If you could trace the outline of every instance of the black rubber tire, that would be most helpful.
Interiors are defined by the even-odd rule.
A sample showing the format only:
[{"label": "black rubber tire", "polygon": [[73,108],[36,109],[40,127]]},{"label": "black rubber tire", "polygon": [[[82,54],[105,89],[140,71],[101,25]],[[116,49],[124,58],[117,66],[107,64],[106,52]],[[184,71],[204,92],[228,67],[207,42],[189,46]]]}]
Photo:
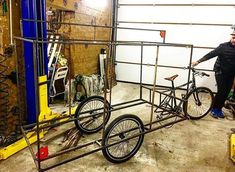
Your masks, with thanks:
[{"label": "black rubber tire", "polygon": [[[183,110],[184,114],[190,118],[191,119],[195,120],[200,119],[207,115],[208,113],[211,109],[213,104],[214,98],[213,92],[208,88],[206,87],[197,87],[197,88],[189,93],[186,98],[187,101],[183,103]],[[196,113],[189,112],[188,106],[194,106],[194,111],[201,109],[204,108],[202,107],[207,107],[200,112],[200,114],[196,115],[194,114]],[[198,93],[199,98],[200,102],[198,105],[196,102],[194,96]],[[194,104],[189,104],[191,103],[190,101],[191,97],[194,101]],[[206,106],[205,106],[205,102],[208,105]],[[202,96],[204,97],[201,97]]]},{"label": "black rubber tire", "polygon": [[[132,135],[135,135],[140,134],[142,135],[140,135],[131,139],[119,143],[106,148],[102,149],[102,152],[105,158],[109,161],[113,163],[121,163],[126,161],[133,157],[138,151],[141,146],[144,139],[144,134],[141,134],[142,133],[144,132],[144,127],[143,123],[140,118],[135,115],[130,114],[127,114],[120,116],[110,123],[106,130],[105,131],[104,139],[102,141],[102,146],[107,146],[111,144],[113,144],[108,142],[112,139],[113,140],[117,137],[110,137],[111,134],[111,136],[113,135],[117,136],[118,141],[116,139],[113,143],[116,143],[121,140],[127,138],[124,136],[128,135],[128,136],[133,132],[139,132]],[[122,150],[126,148],[130,148],[130,142],[134,140],[138,141],[134,144],[133,149],[131,149],[128,153],[121,156],[116,156],[115,154],[118,150],[114,148],[123,148]],[[124,129],[124,127],[120,127],[119,124],[123,123],[124,124],[123,122],[127,122],[129,121],[136,125],[135,127],[134,125],[132,129],[136,129],[135,130],[131,130],[131,128],[129,128]],[[116,134],[111,132],[119,129],[124,130],[116,133]],[[110,151],[113,147],[116,151],[115,153]],[[125,153],[128,151],[120,151]],[[128,129],[129,131],[125,133]]]},{"label": "black rubber tire", "polygon": [[[77,119],[80,117],[89,115],[94,114],[94,110],[97,109],[99,109],[99,111],[104,111],[104,98],[100,96],[92,96],[82,101],[78,106],[75,112],[75,118]],[[103,113],[99,112],[100,114],[94,116],[89,118],[84,118],[83,120],[79,121],[80,120],[75,120],[75,124],[79,131],[83,132],[81,133],[90,134],[95,133],[99,131],[103,128]],[[105,116],[105,124],[108,122],[111,114],[111,110],[110,112],[111,107],[108,101],[106,101],[106,110],[107,112]],[[100,124],[92,128],[89,128],[83,125],[85,123],[81,123],[84,122],[86,120],[91,122],[91,124],[95,124],[93,123],[100,119]],[[99,106],[93,107],[92,106],[96,104],[94,103],[99,103]],[[84,111],[89,111],[88,113],[80,114],[82,112],[86,112]],[[89,103],[92,105],[85,107],[90,104]],[[93,120],[95,121],[92,122],[92,119]],[[89,108],[91,109],[86,109]]]}]

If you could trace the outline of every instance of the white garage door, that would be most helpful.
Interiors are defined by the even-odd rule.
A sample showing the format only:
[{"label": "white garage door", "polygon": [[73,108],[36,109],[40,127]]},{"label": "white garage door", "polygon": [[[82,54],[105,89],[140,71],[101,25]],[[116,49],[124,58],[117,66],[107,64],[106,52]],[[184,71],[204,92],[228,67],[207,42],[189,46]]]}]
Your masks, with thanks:
[{"label": "white garage door", "polygon": [[[166,30],[166,43],[170,43],[191,44],[198,48],[193,48],[192,57],[193,61],[197,60],[217,46],[221,43],[229,41],[232,30],[231,27],[235,22],[234,18],[235,14],[235,6],[234,0],[216,0],[212,1],[206,0],[176,0],[119,0],[117,22],[119,27],[123,27],[157,29],[157,30],[161,29]],[[140,65],[124,63],[125,62],[140,63],[141,59],[141,46],[117,46],[116,58],[117,64],[116,66],[117,80],[140,83]],[[167,66],[185,67],[189,65],[191,50],[189,47],[183,47],[165,46],[159,48],[159,54],[158,65]],[[141,31],[117,29],[117,40],[140,41],[154,41],[158,42],[163,41],[158,32],[150,31]],[[179,77],[175,80],[177,85],[187,81],[187,77],[188,71],[179,68],[159,67],[157,74],[157,85],[164,85],[169,86],[169,82],[165,82],[163,78],[179,73]],[[143,64],[154,64],[156,57],[156,47],[150,46],[144,46],[143,51]],[[143,82],[149,84],[153,84],[154,70],[154,66],[143,66]],[[208,78],[200,78],[197,80],[199,85],[207,86],[216,92],[215,86],[214,73],[209,71],[210,77]],[[214,58],[197,66],[198,69],[212,70],[216,58]]]}]

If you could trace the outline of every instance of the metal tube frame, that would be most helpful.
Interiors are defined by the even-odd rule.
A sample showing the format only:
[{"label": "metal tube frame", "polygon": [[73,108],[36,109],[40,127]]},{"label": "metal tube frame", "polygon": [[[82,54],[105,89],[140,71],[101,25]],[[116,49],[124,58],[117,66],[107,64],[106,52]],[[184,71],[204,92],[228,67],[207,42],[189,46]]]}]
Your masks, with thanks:
[{"label": "metal tube frame", "polygon": [[[104,41],[99,42],[92,40],[81,41],[77,40],[68,40],[59,43],[64,44],[78,44],[85,45],[83,44],[96,45],[104,45],[109,47],[113,46],[115,47],[118,45],[135,46],[139,46],[141,49],[141,60],[139,64],[141,68],[140,73],[140,98],[138,99],[125,102],[114,105],[111,105],[111,109],[110,112],[132,107],[146,103],[151,105],[151,118],[149,123],[145,124],[146,131],[144,132],[129,138],[126,138],[125,141],[151,132],[162,128],[179,122],[188,119],[184,116],[170,112],[172,115],[166,118],[159,120],[153,120],[153,108],[159,106],[154,103],[154,95],[157,90],[150,90],[150,94],[152,94],[152,101],[147,101],[142,98],[142,90],[144,87],[142,82],[143,62],[143,50],[144,46],[152,46],[157,47],[157,51],[155,68],[157,69],[158,66],[157,63],[159,49],[161,46],[165,46],[184,47],[188,48],[189,47],[193,48],[193,45],[183,44],[179,44],[165,43],[163,38],[163,42],[153,42],[133,41],[135,42],[127,41],[110,41],[112,42]],[[34,153],[27,137],[27,133],[30,132],[36,131],[37,135],[37,143],[38,155],[40,155],[40,132],[42,130],[78,120],[70,115],[66,117],[62,117],[51,120],[40,122],[37,120],[37,124],[29,125],[22,127],[22,132],[25,138],[38,170],[39,171],[46,171],[53,168],[74,160],[78,159],[96,152],[113,145],[103,145],[98,148],[93,150],[65,160],[45,168],[42,168],[41,163],[47,160],[64,154],[72,151],[84,148],[102,141],[104,139],[105,125],[103,122],[103,127],[102,138],[95,140],[91,142],[80,145],[51,155],[44,159],[37,158]],[[36,52],[37,44],[40,43],[49,43],[53,41],[35,40],[27,39],[19,37],[14,37],[15,41],[27,41],[33,43],[34,53],[34,68],[35,72],[34,76],[35,80],[35,85],[36,103],[37,119],[39,115],[39,104],[38,77],[38,73],[35,71],[38,71],[38,67],[37,63],[38,55]],[[173,121],[161,126],[153,127],[153,125],[173,117],[179,117],[180,119]],[[68,121],[58,122],[51,124],[51,123],[63,118],[68,118]],[[106,101],[107,95],[106,97],[107,92],[106,92],[108,81],[105,81],[105,90],[104,97]],[[156,75],[155,77],[154,88],[156,87]],[[37,127],[33,129],[28,128],[35,126]],[[190,61],[191,63],[192,54],[190,56]],[[106,64],[108,67],[108,62],[106,59]],[[168,94],[160,92],[158,92],[161,94]],[[104,114],[107,112],[106,107]],[[162,31],[161,29],[157,31]],[[104,100],[104,105],[106,102]],[[118,144],[118,142],[114,144]],[[111,101],[111,94],[110,99]],[[107,70],[106,73],[107,76]]]},{"label": "metal tube frame", "polygon": [[[26,133],[34,130],[29,130],[26,132],[24,127],[22,127],[23,133],[26,139],[32,155],[36,165],[38,169],[38,171],[46,171],[50,169],[71,161],[78,159],[96,152],[108,147],[112,146],[113,145],[102,146],[96,149],[77,156],[70,159],[65,160],[59,163],[53,165],[46,168],[42,168],[41,165],[42,162],[55,157],[71,151],[77,150],[93,144],[99,142],[103,139],[104,134],[102,134],[102,138],[91,142],[92,143],[86,143],[73,148],[68,149],[55,154],[53,154],[46,158],[42,160],[40,160],[40,158],[35,157],[34,153],[28,140]],[[180,116],[176,114],[173,114],[173,117],[178,116],[180,119],[165,125],[160,126],[156,127],[152,127],[152,125],[158,123],[159,121],[160,120],[155,121],[151,120],[150,123],[146,124],[145,123],[146,129],[149,125],[151,127],[146,131],[135,136],[125,139],[128,140],[137,137],[142,134],[146,134],[156,130],[179,122],[187,119],[187,118]],[[112,104],[112,109],[109,111],[114,111],[139,105],[146,103],[151,103],[141,98],[139,99],[138,99],[113,105]],[[36,128],[37,134],[37,140],[38,138],[37,145],[38,153],[40,156],[40,131],[43,129],[55,126],[58,126],[59,124],[54,125],[52,124],[47,125],[48,121],[40,122],[37,120]],[[32,40],[34,41],[29,41],[34,44],[33,45],[34,49],[34,55],[35,85],[39,85],[37,79],[37,55],[36,51],[37,43],[43,41]],[[157,46],[159,50],[160,45],[161,46],[166,46],[166,44],[159,43],[153,44],[148,44],[150,43],[145,44],[144,42],[135,43],[135,44],[141,47],[142,53],[143,55],[143,47],[146,46],[146,45]],[[39,103],[38,96],[35,96],[37,97],[36,104],[37,113],[39,116]],[[71,122],[78,119],[72,118],[71,119],[60,124]],[[26,39],[15,37],[15,39],[18,39],[22,41],[26,41],[28,39]],[[38,95],[38,87],[35,87],[35,93]],[[83,41],[80,43],[78,41],[72,42],[82,44],[84,43]],[[142,74],[140,80],[140,85],[142,85]],[[92,45],[99,45],[99,43],[95,43],[95,44],[91,42]],[[117,45],[115,44],[117,43],[113,42],[109,44],[112,45]],[[152,107],[156,107],[158,106],[152,103]],[[46,124],[46,126],[41,126],[42,124]],[[44,41],[42,42],[46,43],[49,41]],[[127,45],[131,45],[130,43],[126,43]],[[180,46],[177,43],[176,46]],[[165,120],[170,119],[168,118],[166,119],[162,119]],[[103,132],[105,131],[103,128]],[[117,143],[114,144],[118,144],[118,141]]]}]

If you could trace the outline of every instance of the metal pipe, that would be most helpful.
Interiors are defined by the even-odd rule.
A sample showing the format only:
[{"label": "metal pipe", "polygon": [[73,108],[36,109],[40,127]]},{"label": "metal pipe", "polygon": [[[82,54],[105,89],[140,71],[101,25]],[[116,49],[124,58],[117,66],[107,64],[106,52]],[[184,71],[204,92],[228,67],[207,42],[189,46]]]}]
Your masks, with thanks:
[{"label": "metal pipe", "polygon": [[[112,30],[112,41],[117,41],[117,37],[118,21],[118,0],[113,0],[114,2],[114,16],[113,23],[112,27],[114,27]],[[116,61],[116,56],[117,52],[116,54],[117,45],[113,45],[115,46],[111,46],[113,47],[112,52],[113,56],[113,60]]]},{"label": "metal pipe", "polygon": [[[80,44],[97,45],[107,45],[105,46],[112,45],[117,45],[122,46],[126,45],[133,46],[140,46],[142,43],[145,46],[170,46],[179,47],[183,47],[187,48],[192,46],[191,44],[187,44],[171,43],[154,42],[151,42],[143,43],[143,41],[136,42],[124,41],[118,41],[114,43],[107,42],[87,41],[83,41],[75,40],[77,41],[72,41],[66,40],[68,41],[59,41],[56,43],[65,44]],[[37,43],[53,43],[53,41],[37,41]]]},{"label": "metal pipe", "polygon": [[[46,74],[47,73],[44,68],[45,64],[44,59],[45,61],[45,44],[43,43],[39,46],[41,46],[40,54],[41,52],[40,60],[41,64],[40,62],[40,67],[41,71],[40,72],[40,76],[42,76]],[[39,1],[39,6],[40,10],[39,12],[37,8],[37,12],[40,13],[40,19],[43,20],[43,13],[45,12],[43,4],[43,1]],[[39,36],[40,41],[41,40],[44,40],[44,29],[43,27],[44,23],[39,23],[40,25],[40,32],[41,32]]]},{"label": "metal pipe", "polygon": [[[67,123],[77,120],[81,120],[89,117],[93,117],[97,115],[97,112],[96,114],[92,114],[87,116],[76,118],[70,118],[68,116],[59,117],[44,121],[40,122],[39,121],[39,126],[40,125],[52,122],[54,124],[43,125],[45,126],[40,126],[40,130],[52,127],[54,127]],[[137,102],[143,100],[139,99],[137,99],[135,100],[127,101],[125,102],[113,105],[111,110],[107,110],[107,112],[110,112],[118,110],[122,108],[128,107],[126,106],[115,109],[113,107],[120,106]],[[36,130],[38,129],[34,128],[37,124],[30,124],[28,125],[24,125],[23,127],[26,131],[28,128],[32,128],[34,129],[27,130],[31,132]],[[55,121],[58,121],[65,118],[69,118],[66,121],[55,123]],[[80,115],[91,112],[89,111],[83,111],[85,112],[81,112]],[[102,110],[104,108],[97,108],[99,109],[95,109],[94,111]],[[131,105],[127,106],[129,107],[133,106]],[[139,104],[140,102],[139,103],[136,104]]]},{"label": "metal pipe", "polygon": [[24,41],[33,43],[35,41],[32,39],[26,38],[15,36],[14,35],[14,39]]},{"label": "metal pipe", "polygon": [[39,97],[38,80],[38,68],[37,61],[38,63],[37,54],[36,55],[37,51],[38,50],[36,50],[38,46],[36,41],[35,43],[34,41],[33,46],[33,66],[34,72],[33,70],[34,79],[34,83],[35,105],[36,120],[37,126],[36,124],[37,130],[37,148],[39,157],[38,158],[38,169],[42,168],[41,167],[40,158],[40,138],[39,121],[39,110],[40,112],[39,105],[40,107],[39,102]]},{"label": "metal pipe", "polygon": [[159,58],[159,46],[157,46],[156,56],[155,63],[154,78],[153,86],[152,91],[153,91],[152,98],[151,115],[150,113],[150,130],[152,127],[153,113],[154,104],[155,94],[156,88],[157,74],[158,56]]},{"label": "metal pipe", "polygon": [[140,99],[142,99],[142,84],[143,80],[142,82],[143,78],[143,75],[142,77],[143,73],[143,43],[141,46],[141,54],[140,67]]},{"label": "metal pipe", "polygon": [[[72,110],[71,111],[72,104],[74,102],[70,102],[72,101],[72,78],[71,74],[72,76],[71,72],[70,68],[71,70],[71,61],[72,63],[71,56],[71,44],[69,44],[69,50],[68,65],[68,70],[69,68],[68,72],[69,86],[68,91],[69,99],[68,97],[69,103],[69,115],[71,118]],[[57,64],[56,62],[55,64]]]},{"label": "metal pipe", "polygon": [[[74,23],[70,22],[72,23],[66,22],[53,22],[53,24],[69,25],[77,26],[90,27],[104,28],[109,29],[125,29],[138,30],[153,31],[164,31],[166,30],[153,29],[141,28],[137,28],[121,27],[117,27],[117,24],[114,26],[97,25],[82,24],[80,23]],[[22,19],[22,21],[35,22],[46,23],[50,23],[52,22],[42,20],[26,19]]]},{"label": "metal pipe", "polygon": [[[191,67],[192,60],[193,54],[193,46],[191,47],[190,56],[189,65],[187,65]],[[191,83],[190,82],[191,74],[191,70],[189,67],[188,76],[188,83]],[[187,85],[187,89],[186,96],[188,94],[189,90],[189,84]]]},{"label": "metal pipe", "polygon": [[228,27],[226,26],[230,27],[233,25],[231,24],[226,24],[210,23],[195,23],[179,22],[157,22],[159,21],[153,22],[149,22],[145,21],[147,22],[139,21],[119,21],[119,23],[123,23],[134,24],[161,24],[176,25],[196,25],[211,26],[221,26],[226,27],[224,26]]},{"label": "metal pipe", "polygon": [[201,46],[194,46],[194,50],[195,48],[202,49],[215,49],[215,47],[211,47]]},{"label": "metal pipe", "polygon": [[[107,54],[106,52],[107,56],[106,54],[106,59],[108,59],[108,55],[112,62],[111,65],[111,81],[110,85],[112,86],[112,82],[113,72],[112,68],[115,64],[114,65],[113,55],[114,45],[109,45],[108,47],[109,53]],[[110,89],[109,92],[109,102],[111,106],[112,103],[112,89]]]},{"label": "metal pipe", "polygon": [[131,4],[125,3],[122,3],[118,4],[119,7],[124,6],[129,6],[131,7],[142,6],[140,7],[145,6],[149,7],[154,6],[154,7],[157,6],[155,7],[160,6],[185,6],[194,7],[198,6],[205,7],[219,7],[217,6],[222,7],[235,7],[235,4],[193,4],[195,3],[189,4],[155,4],[157,3],[151,4]]},{"label": "metal pipe", "polygon": [[128,103],[131,103],[142,100],[140,99],[136,99],[134,100],[128,101],[121,103],[117,103],[119,104],[112,105],[112,108],[116,106],[120,106]]},{"label": "metal pipe", "polygon": [[12,0],[9,0],[9,15],[10,25],[9,23],[10,27],[10,45],[13,45],[13,27],[12,14]]},{"label": "metal pipe", "polygon": [[[120,61],[115,61],[115,63],[127,64],[134,65],[138,65],[149,66],[154,67],[155,65],[156,64],[152,64],[142,63],[144,64],[132,62]],[[181,69],[185,69],[185,67],[178,67],[174,66],[162,65],[157,65],[158,67],[169,68]],[[207,71],[211,72],[214,70],[202,69],[198,69],[196,70]]]},{"label": "metal pipe", "polygon": [[21,127],[21,131],[25,140],[26,144],[27,142],[28,148],[29,150],[33,159],[37,169],[39,169],[38,166],[37,159],[35,155],[35,153],[32,147],[28,137],[27,136],[26,132],[24,131],[23,127]]}]

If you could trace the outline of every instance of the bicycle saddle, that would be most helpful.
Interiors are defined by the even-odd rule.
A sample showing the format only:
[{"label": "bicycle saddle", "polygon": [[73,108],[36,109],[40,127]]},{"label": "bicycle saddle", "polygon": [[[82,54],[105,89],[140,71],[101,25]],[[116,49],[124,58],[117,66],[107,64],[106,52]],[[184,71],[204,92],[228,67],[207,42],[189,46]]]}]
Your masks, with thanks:
[{"label": "bicycle saddle", "polygon": [[172,77],[163,78],[166,80],[172,81],[179,76],[178,75],[177,73],[176,75],[170,76]]}]

